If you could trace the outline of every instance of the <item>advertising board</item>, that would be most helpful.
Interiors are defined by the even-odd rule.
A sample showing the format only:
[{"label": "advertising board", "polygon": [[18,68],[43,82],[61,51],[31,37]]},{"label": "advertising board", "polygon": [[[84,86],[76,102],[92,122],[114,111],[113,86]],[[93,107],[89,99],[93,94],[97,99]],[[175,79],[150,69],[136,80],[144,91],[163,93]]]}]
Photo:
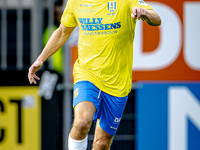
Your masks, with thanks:
[{"label": "advertising board", "polygon": [[0,149],[3,150],[41,150],[41,99],[38,95],[38,87],[28,87],[24,86],[20,87],[14,86],[16,87],[0,87]]},{"label": "advertising board", "polygon": [[136,90],[136,133],[137,137],[136,144],[136,150],[196,150],[200,149],[200,141],[199,143],[200,135],[200,91],[199,93],[200,86],[200,82],[198,83],[139,83],[138,86],[141,87]]}]

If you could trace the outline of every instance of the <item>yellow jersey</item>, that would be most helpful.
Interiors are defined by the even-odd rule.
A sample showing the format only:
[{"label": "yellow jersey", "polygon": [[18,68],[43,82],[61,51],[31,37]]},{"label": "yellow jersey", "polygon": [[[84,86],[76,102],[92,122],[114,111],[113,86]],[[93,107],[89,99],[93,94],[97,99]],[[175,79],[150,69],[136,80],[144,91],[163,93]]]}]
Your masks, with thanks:
[{"label": "yellow jersey", "polygon": [[127,96],[131,89],[132,81],[133,53],[133,44],[135,28],[137,19],[131,18],[132,7],[141,7],[147,9],[153,9],[142,0],[117,0],[113,1],[105,0],[68,0],[67,4],[61,19],[61,23],[68,27],[72,27],[79,26],[78,58],[75,63],[73,71],[74,83],[81,81],[90,81],[100,89],[105,92],[109,94],[114,96],[121,97]]}]

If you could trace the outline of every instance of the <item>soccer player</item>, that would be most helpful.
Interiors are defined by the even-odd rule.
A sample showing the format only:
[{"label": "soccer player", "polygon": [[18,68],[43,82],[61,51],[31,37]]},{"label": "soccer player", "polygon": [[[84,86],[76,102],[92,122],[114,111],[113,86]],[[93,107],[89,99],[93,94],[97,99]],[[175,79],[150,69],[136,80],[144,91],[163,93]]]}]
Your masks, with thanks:
[{"label": "soccer player", "polygon": [[140,19],[150,25],[154,26],[158,26],[161,24],[161,20],[158,14],[147,4],[142,0],[117,0],[113,1],[105,0],[89,0],[85,1],[81,0],[68,0],[67,4],[61,19],[61,24],[51,37],[40,55],[29,69],[28,77],[31,84],[36,83],[35,79],[39,80],[35,73],[39,70],[45,60],[55,53],[66,41],[76,26],[79,26],[80,31],[79,32],[78,57],[74,66],[73,74],[74,80],[74,92],[73,101],[74,113],[75,115],[72,128],[69,135],[68,144],[69,150],[87,150],[87,134],[90,128],[92,120],[96,120],[96,126],[93,144],[93,150],[110,149],[113,137],[116,132],[122,116],[127,100],[127,96],[131,89],[132,80],[133,44],[136,22]]}]

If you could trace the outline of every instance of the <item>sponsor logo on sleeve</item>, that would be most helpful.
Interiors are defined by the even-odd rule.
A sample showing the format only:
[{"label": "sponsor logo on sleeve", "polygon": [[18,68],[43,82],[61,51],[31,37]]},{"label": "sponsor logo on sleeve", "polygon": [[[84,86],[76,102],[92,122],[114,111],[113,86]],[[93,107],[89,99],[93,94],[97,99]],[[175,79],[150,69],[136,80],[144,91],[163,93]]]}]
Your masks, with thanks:
[{"label": "sponsor logo on sleeve", "polygon": [[147,6],[149,5],[142,0],[138,0],[138,4],[142,6]]}]

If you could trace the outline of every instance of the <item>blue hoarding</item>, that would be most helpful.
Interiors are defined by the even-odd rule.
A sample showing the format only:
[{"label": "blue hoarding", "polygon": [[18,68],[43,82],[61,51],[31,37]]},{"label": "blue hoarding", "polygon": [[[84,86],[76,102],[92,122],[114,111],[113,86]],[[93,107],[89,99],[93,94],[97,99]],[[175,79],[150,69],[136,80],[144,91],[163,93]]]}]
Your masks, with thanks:
[{"label": "blue hoarding", "polygon": [[136,141],[136,150],[200,150],[200,83],[138,83],[138,88],[136,91],[136,132],[137,136]]}]

